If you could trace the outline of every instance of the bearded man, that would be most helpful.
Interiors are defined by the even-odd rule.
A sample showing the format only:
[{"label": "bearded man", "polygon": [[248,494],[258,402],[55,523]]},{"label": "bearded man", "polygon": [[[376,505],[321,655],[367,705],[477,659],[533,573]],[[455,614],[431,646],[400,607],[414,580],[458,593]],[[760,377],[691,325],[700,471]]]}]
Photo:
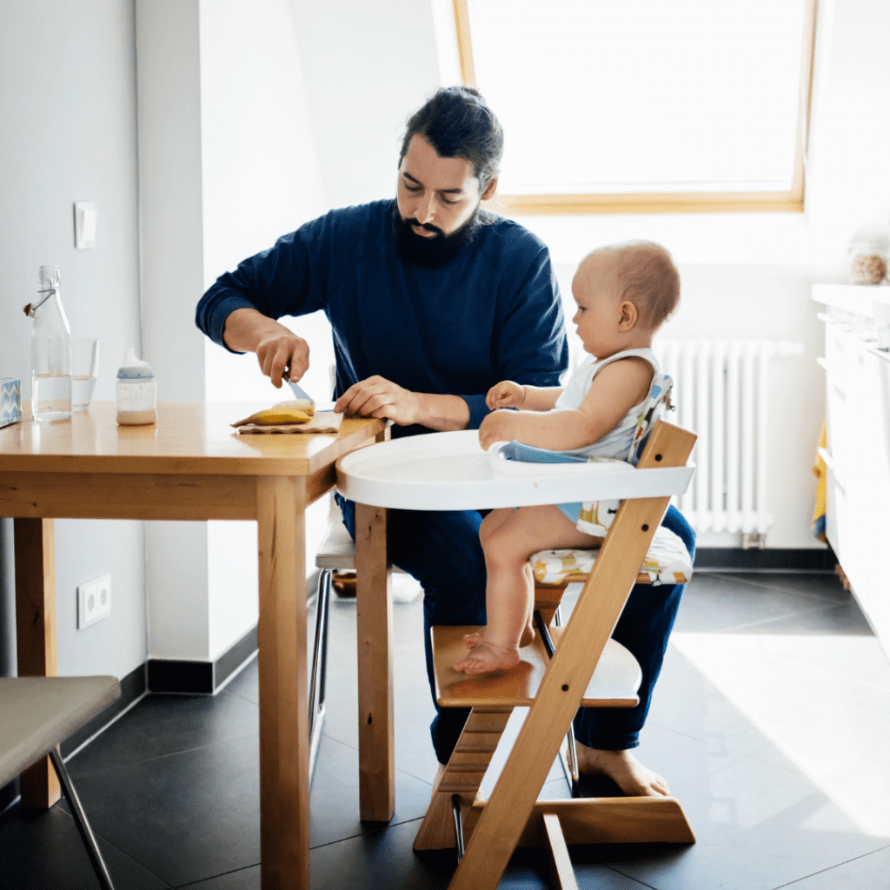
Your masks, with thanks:
[{"label": "bearded man", "polygon": [[[537,386],[556,386],[567,366],[568,352],[560,294],[546,246],[527,229],[480,206],[496,192],[504,135],[497,119],[476,89],[453,87],[441,89],[409,118],[400,151],[396,198],[335,210],[282,237],[272,248],[242,262],[235,271],[221,276],[198,303],[197,323],[203,332],[232,352],[255,352],[263,373],[279,388],[283,378],[298,382],[309,366],[309,344],[277,319],[323,310],[331,323],[336,357],[335,411],[393,420],[392,438],[434,431],[477,429],[488,412],[484,399],[491,385],[506,379]],[[435,699],[429,629],[433,625],[485,625],[485,563],[478,536],[482,515],[477,511],[390,511],[388,522],[389,559],[417,579],[423,588],[427,670]],[[629,755],[643,723],[683,587],[660,586],[656,598],[636,587],[614,635],[640,660],[644,675],[639,707],[608,712],[581,711],[575,721],[581,771],[607,773],[628,794],[667,794],[665,782]],[[466,709],[441,709],[430,728],[439,764],[447,763],[466,719]],[[673,509],[664,522],[692,545],[691,531]],[[347,529],[355,535],[355,505],[337,496]]]}]

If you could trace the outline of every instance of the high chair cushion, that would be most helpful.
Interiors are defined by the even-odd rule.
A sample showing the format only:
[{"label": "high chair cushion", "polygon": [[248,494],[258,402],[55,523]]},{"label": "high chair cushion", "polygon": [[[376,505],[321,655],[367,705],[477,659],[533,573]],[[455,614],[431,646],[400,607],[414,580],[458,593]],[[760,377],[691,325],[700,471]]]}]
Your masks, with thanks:
[{"label": "high chair cushion", "polygon": [[[659,526],[639,573],[653,585],[668,584],[683,584],[691,580],[693,569],[689,554],[680,537],[668,529]],[[536,581],[545,584],[560,584],[564,582],[583,580],[592,569],[599,550],[560,549],[541,551],[533,554],[529,559]]]}]

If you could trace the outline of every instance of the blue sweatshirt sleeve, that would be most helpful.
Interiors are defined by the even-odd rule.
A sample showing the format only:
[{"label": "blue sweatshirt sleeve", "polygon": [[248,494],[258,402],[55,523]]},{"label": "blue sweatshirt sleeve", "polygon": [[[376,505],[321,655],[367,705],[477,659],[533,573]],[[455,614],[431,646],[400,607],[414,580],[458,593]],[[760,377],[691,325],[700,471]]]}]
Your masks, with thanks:
[{"label": "blue sweatshirt sleeve", "polygon": [[[561,296],[547,248],[542,244],[533,261],[527,268],[519,286],[505,303],[498,328],[493,333],[494,338],[493,347],[501,380],[513,380],[519,383],[545,387],[559,385],[561,376],[568,366],[568,348]],[[470,429],[477,429],[489,411],[485,403],[486,394],[463,396],[470,409]]]},{"label": "blue sweatshirt sleeve", "polygon": [[241,262],[234,272],[226,272],[209,288],[198,303],[195,324],[212,340],[228,349],[223,338],[226,319],[237,308],[252,308],[275,320],[285,315],[295,316],[310,313],[325,306],[324,272],[326,258],[325,237],[326,219],[322,217],[279,239],[273,247]]}]

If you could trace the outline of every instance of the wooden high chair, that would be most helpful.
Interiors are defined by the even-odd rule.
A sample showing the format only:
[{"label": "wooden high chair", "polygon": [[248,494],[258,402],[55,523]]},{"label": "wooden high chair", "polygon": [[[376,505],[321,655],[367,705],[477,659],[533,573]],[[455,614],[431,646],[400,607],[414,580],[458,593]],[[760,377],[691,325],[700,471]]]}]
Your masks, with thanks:
[{"label": "wooden high chair", "polygon": [[[566,844],[618,842],[694,842],[694,836],[677,799],[660,797],[627,797],[537,801],[537,797],[579,707],[634,707],[641,671],[631,653],[610,638],[634,583],[650,580],[640,570],[669,502],[669,496],[624,499],[604,540],[566,627],[549,627],[554,649],[548,652],[546,627],[558,606],[566,584],[580,578],[573,573],[560,583],[539,586],[536,593],[538,635],[534,645],[521,650],[522,660],[516,669],[491,676],[466,676],[451,667],[464,651],[463,635],[478,628],[438,627],[433,629],[438,703],[445,707],[471,707],[470,716],[434,795],[414,844],[416,850],[457,847],[460,861],[449,890],[494,890],[516,846],[549,845],[558,887],[576,887]],[[696,436],[659,420],[639,461],[638,469],[686,466]],[[530,709],[491,796],[487,801],[480,798],[479,787],[514,706]]]}]

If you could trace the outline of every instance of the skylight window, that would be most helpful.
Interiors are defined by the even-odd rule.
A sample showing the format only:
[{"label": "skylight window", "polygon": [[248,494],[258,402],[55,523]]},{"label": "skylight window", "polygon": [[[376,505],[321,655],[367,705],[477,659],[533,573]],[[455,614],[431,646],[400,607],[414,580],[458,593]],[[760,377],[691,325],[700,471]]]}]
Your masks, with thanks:
[{"label": "skylight window", "polygon": [[707,210],[802,210],[816,0],[750,0],[743,4],[689,0],[454,0],[463,79],[478,86],[503,123],[508,138],[498,193],[507,210],[522,212],[607,212]]}]

